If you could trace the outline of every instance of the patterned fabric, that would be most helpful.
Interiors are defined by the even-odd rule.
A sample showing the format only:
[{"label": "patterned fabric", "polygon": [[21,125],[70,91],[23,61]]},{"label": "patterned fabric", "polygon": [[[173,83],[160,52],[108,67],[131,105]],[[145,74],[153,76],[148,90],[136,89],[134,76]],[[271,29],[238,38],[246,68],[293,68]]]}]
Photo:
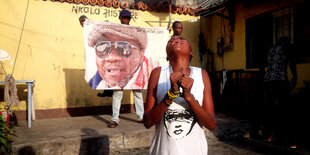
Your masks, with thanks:
[{"label": "patterned fabric", "polygon": [[[188,104],[183,97],[178,96],[167,110],[164,115],[164,116],[158,124],[156,124],[155,133],[151,146],[150,150],[150,154],[157,155],[207,155],[208,149],[207,141],[202,127],[198,122]],[[170,88],[170,72],[169,67],[162,67],[157,87],[157,91],[156,95],[157,105],[162,100]],[[196,67],[190,67],[192,72],[190,77],[194,79],[194,82],[191,91],[197,101],[202,105],[204,85],[202,77],[201,69]]]},{"label": "patterned fabric", "polygon": [[267,60],[268,60],[268,69],[264,77],[264,81],[283,80],[288,80],[287,76],[287,72],[288,58],[284,52],[284,51],[282,47],[283,46],[277,45],[270,49]]}]

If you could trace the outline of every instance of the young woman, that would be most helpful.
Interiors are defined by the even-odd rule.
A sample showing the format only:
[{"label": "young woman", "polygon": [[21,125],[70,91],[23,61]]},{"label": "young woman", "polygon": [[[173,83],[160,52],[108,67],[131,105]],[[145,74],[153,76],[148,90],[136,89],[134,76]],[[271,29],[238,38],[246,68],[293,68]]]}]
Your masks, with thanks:
[{"label": "young woman", "polygon": [[181,36],[172,36],[166,47],[167,57],[169,63],[169,67],[158,67],[153,70],[150,77],[148,86],[144,117],[144,124],[146,128],[150,128],[154,125],[156,125],[155,134],[151,145],[150,154],[154,154],[158,155],[163,154],[182,154],[186,155],[190,154],[201,155],[199,154],[206,155],[208,151],[207,141],[203,130],[203,126],[212,131],[216,126],[214,108],[211,89],[210,79],[206,71],[196,67],[189,66],[192,56],[193,56],[189,42]]}]

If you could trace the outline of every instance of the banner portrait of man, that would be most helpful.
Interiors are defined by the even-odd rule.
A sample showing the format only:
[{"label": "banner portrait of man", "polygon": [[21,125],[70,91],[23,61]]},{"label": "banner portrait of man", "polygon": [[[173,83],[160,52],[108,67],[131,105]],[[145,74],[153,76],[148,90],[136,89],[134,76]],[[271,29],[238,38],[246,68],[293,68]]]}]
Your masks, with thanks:
[{"label": "banner portrait of man", "polygon": [[166,58],[165,46],[169,38],[168,32],[165,28],[157,27],[139,27],[102,21],[94,20],[86,20],[84,24],[84,34],[85,56],[85,79],[90,86],[95,90],[110,89],[146,89],[148,82],[149,76],[153,68],[160,65],[167,63],[160,58]]}]

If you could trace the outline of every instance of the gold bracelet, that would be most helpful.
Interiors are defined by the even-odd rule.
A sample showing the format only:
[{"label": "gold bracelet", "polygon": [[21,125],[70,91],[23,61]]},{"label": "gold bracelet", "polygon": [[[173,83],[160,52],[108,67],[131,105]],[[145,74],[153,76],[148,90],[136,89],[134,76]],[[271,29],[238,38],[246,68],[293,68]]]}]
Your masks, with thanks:
[{"label": "gold bracelet", "polygon": [[174,95],[178,95],[179,93],[178,89],[177,91],[172,90],[172,88],[170,88],[170,92]]},{"label": "gold bracelet", "polygon": [[165,96],[164,100],[164,104],[169,107],[171,105],[173,101],[171,101],[171,103],[168,103],[167,99],[168,100]]},{"label": "gold bracelet", "polygon": [[168,94],[169,98],[173,100],[177,97],[178,97],[178,94],[174,94],[171,92],[171,88],[169,91],[168,89]]},{"label": "gold bracelet", "polygon": [[167,98],[173,101],[175,98],[174,98],[167,93],[165,96]]}]

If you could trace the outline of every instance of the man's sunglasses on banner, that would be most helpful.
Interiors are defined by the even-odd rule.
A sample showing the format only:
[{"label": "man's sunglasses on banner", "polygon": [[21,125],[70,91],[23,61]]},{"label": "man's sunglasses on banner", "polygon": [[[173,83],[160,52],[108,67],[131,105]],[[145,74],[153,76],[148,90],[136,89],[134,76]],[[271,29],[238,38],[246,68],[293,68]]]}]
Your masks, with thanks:
[{"label": "man's sunglasses on banner", "polygon": [[114,42],[108,41],[100,41],[94,46],[96,51],[96,55],[101,58],[104,58],[108,56],[111,52],[111,49],[113,45],[115,49],[115,50],[119,56],[123,57],[127,57],[131,55],[132,51],[133,48],[137,48],[128,42],[124,41],[112,41]]}]

